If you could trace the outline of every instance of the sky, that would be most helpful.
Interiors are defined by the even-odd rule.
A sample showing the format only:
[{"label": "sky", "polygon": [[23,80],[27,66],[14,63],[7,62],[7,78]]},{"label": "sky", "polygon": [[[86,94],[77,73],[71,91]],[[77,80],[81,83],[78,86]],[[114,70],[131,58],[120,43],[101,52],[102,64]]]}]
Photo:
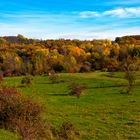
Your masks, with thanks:
[{"label": "sky", "polygon": [[128,35],[140,35],[140,0],[0,0],[0,36],[14,36],[20,34],[24,35],[25,37],[39,39],[78,39],[82,40],[103,39],[110,39],[114,40],[116,36],[117,37]]}]

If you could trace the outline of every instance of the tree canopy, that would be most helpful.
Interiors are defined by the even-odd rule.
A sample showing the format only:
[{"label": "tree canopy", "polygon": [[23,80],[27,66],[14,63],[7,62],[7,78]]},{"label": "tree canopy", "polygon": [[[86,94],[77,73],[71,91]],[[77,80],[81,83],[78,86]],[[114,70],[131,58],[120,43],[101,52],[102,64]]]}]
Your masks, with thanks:
[{"label": "tree canopy", "polygon": [[62,39],[56,40],[45,40],[29,39],[21,35],[16,36],[10,36],[0,37],[0,70],[4,76],[19,75],[32,74],[34,75],[48,73],[53,70],[56,72],[84,72],[97,70],[106,71],[117,71],[121,70],[121,65],[128,55],[131,59],[135,60],[135,63],[139,65],[140,63],[140,36],[132,36],[116,37],[115,41],[107,40],[90,40],[92,41],[86,40],[83,41],[79,40],[66,40]]}]

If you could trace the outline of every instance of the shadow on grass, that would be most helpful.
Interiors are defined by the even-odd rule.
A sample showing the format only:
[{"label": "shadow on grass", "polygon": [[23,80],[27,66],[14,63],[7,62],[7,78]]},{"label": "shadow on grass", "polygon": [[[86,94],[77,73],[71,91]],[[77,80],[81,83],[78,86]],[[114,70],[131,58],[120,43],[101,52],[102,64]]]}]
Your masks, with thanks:
[{"label": "shadow on grass", "polygon": [[[88,87],[87,85],[87,89],[93,89],[96,88],[94,89],[99,88],[109,88],[122,87],[126,87],[128,85],[126,84],[122,84],[120,85],[106,85],[108,86],[101,85],[93,87]],[[138,83],[134,85],[136,86],[135,87],[139,86],[139,83]]]},{"label": "shadow on grass", "polygon": [[38,84],[53,84],[50,82],[41,82]]},{"label": "shadow on grass", "polygon": [[68,96],[68,94],[48,94],[46,95],[53,96]]},{"label": "shadow on grass", "polygon": [[24,88],[31,87],[31,85],[18,85],[17,88]]},{"label": "shadow on grass", "polygon": [[50,82],[41,82],[38,84],[60,84],[66,82],[64,81],[59,81],[54,83]]},{"label": "shadow on grass", "polygon": [[113,88],[118,87],[125,87],[127,85],[114,85],[106,86],[98,85],[100,86],[92,87],[87,87],[87,89],[92,89],[96,88],[94,89],[99,88],[110,88],[115,87]]}]

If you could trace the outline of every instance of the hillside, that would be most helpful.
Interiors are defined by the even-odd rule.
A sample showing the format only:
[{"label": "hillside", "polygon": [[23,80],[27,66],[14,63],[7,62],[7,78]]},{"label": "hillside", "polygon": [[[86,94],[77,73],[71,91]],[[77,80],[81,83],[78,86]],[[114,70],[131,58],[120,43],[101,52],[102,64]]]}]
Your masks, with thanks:
[{"label": "hillside", "polygon": [[[58,129],[63,122],[71,122],[74,126],[79,135],[75,137],[79,140],[91,140],[95,139],[112,140],[120,139],[118,140],[131,139],[140,139],[140,126],[139,128],[140,120],[140,103],[139,105],[140,97],[140,85],[140,76],[138,71],[137,75],[137,79],[135,88],[132,95],[120,94],[120,92],[125,86],[127,82],[124,78],[124,73],[115,73],[109,78],[109,73],[103,72],[92,72],[94,73],[72,74],[59,74],[59,80],[64,82],[61,82],[56,84],[52,84],[48,77],[40,76],[33,77],[33,84],[29,87],[19,87],[20,83],[22,77],[5,78],[5,82],[9,85],[18,87],[21,92],[25,95],[31,97],[31,98],[41,102],[45,108],[45,112],[43,113],[46,123],[52,123],[52,125]],[[68,96],[69,90],[68,85],[73,81],[77,83],[82,84],[86,87],[84,92],[79,99],[73,96]],[[11,140],[15,136],[5,132],[0,131],[1,138],[2,136],[7,140]],[[8,139],[10,135],[11,139]]]}]

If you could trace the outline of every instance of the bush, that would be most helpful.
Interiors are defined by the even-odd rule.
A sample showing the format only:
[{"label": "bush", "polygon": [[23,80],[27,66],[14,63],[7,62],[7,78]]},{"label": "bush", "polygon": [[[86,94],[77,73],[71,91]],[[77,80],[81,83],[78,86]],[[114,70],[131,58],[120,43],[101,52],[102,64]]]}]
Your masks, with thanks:
[{"label": "bush", "polygon": [[33,80],[31,76],[26,76],[22,78],[21,83],[22,85],[26,86],[30,86],[32,84],[32,80]]},{"label": "bush", "polygon": [[139,70],[139,66],[136,61],[136,60],[132,58],[129,56],[127,56],[127,58],[123,60],[122,64],[122,68],[125,74],[125,77],[123,77],[127,80],[128,84],[127,85],[124,93],[128,94],[132,94],[132,92],[134,88],[136,79],[136,75],[135,72],[138,68]]},{"label": "bush", "polygon": [[63,122],[59,129],[59,130],[54,129],[56,128],[52,128],[53,135],[58,139],[64,139],[65,140],[70,139],[74,140],[79,134],[80,136],[79,132],[76,131],[74,125],[70,122]]},{"label": "bush", "polygon": [[41,138],[45,137],[45,129],[46,129],[41,117],[42,107],[38,104],[34,102],[30,99],[24,98],[19,92],[16,88],[12,87],[6,87],[6,86],[0,88],[0,128],[12,131],[13,132],[17,132],[23,139],[27,139],[32,140],[36,138],[38,139]]},{"label": "bush", "polygon": [[60,81],[59,82],[59,78],[58,74],[54,73],[51,73],[49,76],[49,80],[50,80],[52,84],[59,83]]},{"label": "bush", "polygon": [[69,91],[70,89],[69,95],[73,96],[77,96],[75,97],[79,98],[83,92],[83,90],[86,88],[84,86],[76,83],[71,83],[69,86]]},{"label": "bush", "polygon": [[131,71],[127,71],[126,73],[125,71],[125,78],[128,82],[127,88],[126,91],[127,94],[131,94],[132,91],[135,85],[136,75],[135,77],[135,72]]}]

